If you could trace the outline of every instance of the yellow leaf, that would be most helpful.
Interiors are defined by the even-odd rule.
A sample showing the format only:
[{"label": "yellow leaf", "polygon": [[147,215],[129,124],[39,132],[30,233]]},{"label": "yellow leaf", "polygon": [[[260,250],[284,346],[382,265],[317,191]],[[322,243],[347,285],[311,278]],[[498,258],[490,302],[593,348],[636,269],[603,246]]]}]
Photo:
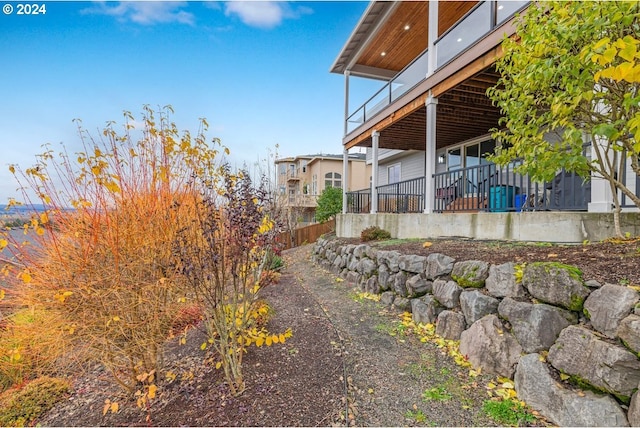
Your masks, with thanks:
[{"label": "yellow leaf", "polygon": [[110,406],[110,409],[111,413],[117,413],[119,409],[119,404],[116,402],[112,402]]},{"label": "yellow leaf", "polygon": [[504,382],[501,386],[506,389],[512,389],[514,388],[514,384],[511,382]]},{"label": "yellow leaf", "polygon": [[215,369],[220,369],[222,367],[222,363],[220,360],[219,362],[217,362],[215,367],[217,368]]},{"label": "yellow leaf", "polygon": [[165,375],[165,379],[169,382],[171,382],[175,380],[176,378],[176,374],[170,371],[167,371]]},{"label": "yellow leaf", "polygon": [[8,247],[8,241],[6,239],[2,238],[1,240],[0,238],[0,251],[6,247],[7,245]]},{"label": "yellow leaf", "polygon": [[5,298],[5,294],[6,294],[4,289],[0,289],[0,301],[4,299]]},{"label": "yellow leaf", "polygon": [[338,278],[335,279],[335,282],[339,283],[344,282],[344,279],[338,277]]},{"label": "yellow leaf", "polygon": [[270,336],[268,336],[265,341],[267,346],[271,346],[273,342],[272,337]]},{"label": "yellow leaf", "polygon": [[274,334],[274,335],[271,336],[273,344],[274,343],[279,343],[279,336]]},{"label": "yellow leaf", "polygon": [[264,343],[265,341],[263,337],[260,337],[256,338],[256,345],[257,347],[261,347]]},{"label": "yellow leaf", "polygon": [[205,342],[203,342],[200,347],[201,350],[205,350],[207,347],[207,343]]},{"label": "yellow leaf", "polygon": [[113,321],[117,322],[121,320],[119,316],[115,316],[111,319],[113,319]]},{"label": "yellow leaf", "polygon": [[423,243],[423,248],[427,248],[432,246],[434,244],[431,242],[427,241]]},{"label": "yellow leaf", "polygon": [[154,384],[153,384],[149,386],[148,393],[148,397],[151,399],[155,398],[157,390],[157,386]]},{"label": "yellow leaf", "polygon": [[109,411],[110,405],[110,401],[111,400],[107,399],[105,400],[105,404],[103,408],[103,417]]},{"label": "yellow leaf", "polygon": [[40,221],[43,225],[44,224],[48,223],[48,217],[47,213],[41,213],[40,216]]},{"label": "yellow leaf", "polygon": [[186,343],[186,337],[181,337],[180,342],[181,345],[185,345]]},{"label": "yellow leaf", "polygon": [[[286,339],[284,334],[280,334],[279,337],[280,344],[281,343],[285,343]],[[1,301],[1,297],[0,295],[0,299]]]},{"label": "yellow leaf", "polygon": [[560,373],[560,379],[564,381],[565,380],[569,379],[570,376],[566,374],[562,373]]},{"label": "yellow leaf", "polygon": [[21,277],[22,281],[26,284],[28,284],[32,282],[32,276],[27,272],[22,272]]},{"label": "yellow leaf", "polygon": [[292,331],[291,329],[287,329],[284,334],[285,338],[289,338],[292,337]]},{"label": "yellow leaf", "polygon": [[550,253],[546,256],[549,258],[557,258],[558,256],[558,254],[554,253]]},{"label": "yellow leaf", "polygon": [[492,382],[491,382],[487,384],[487,389],[495,389],[497,385]]},{"label": "yellow leaf", "polygon": [[13,174],[15,174],[15,169],[14,165],[10,165],[9,167],[9,171]]}]

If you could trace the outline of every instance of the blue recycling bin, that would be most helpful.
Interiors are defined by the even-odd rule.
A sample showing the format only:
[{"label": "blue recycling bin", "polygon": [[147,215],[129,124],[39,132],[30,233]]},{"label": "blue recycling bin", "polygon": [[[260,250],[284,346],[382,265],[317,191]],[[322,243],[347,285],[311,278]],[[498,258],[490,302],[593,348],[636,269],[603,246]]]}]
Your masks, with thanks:
[{"label": "blue recycling bin", "polygon": [[503,185],[489,187],[489,208],[491,212],[506,212],[514,209],[514,195],[516,191],[515,186]]}]

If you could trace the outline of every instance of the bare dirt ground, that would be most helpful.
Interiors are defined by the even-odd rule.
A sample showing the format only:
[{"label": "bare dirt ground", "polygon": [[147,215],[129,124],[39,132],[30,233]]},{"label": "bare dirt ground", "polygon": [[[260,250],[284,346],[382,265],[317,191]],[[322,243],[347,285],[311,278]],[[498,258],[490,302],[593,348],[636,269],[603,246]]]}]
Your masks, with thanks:
[{"label": "bare dirt ground", "polygon": [[[489,426],[498,424],[482,412],[482,404],[487,398],[485,377],[471,378],[435,345],[420,342],[414,337],[397,334],[398,314],[390,312],[375,302],[360,298],[351,284],[337,281],[334,275],[310,262],[311,245],[285,252],[285,269],[280,282],[263,290],[263,295],[275,312],[267,327],[273,332],[282,332],[290,327],[294,335],[284,344],[250,349],[243,362],[247,389],[240,397],[230,397],[221,373],[207,362],[207,355],[199,349],[204,337],[197,329],[192,330],[185,345],[178,345],[175,338],[167,344],[165,369],[177,374],[176,380],[160,382],[158,397],[147,411],[140,411],[132,399],[123,395],[104,372],[96,368],[73,380],[74,392],[36,423],[45,426],[314,426],[344,425],[371,426]],[[426,249],[423,241],[387,242],[383,248],[410,254],[444,253],[459,260],[481,259],[493,263],[547,261],[551,260],[578,266],[583,270],[585,279],[595,279],[601,282],[640,284],[640,240],[573,246],[554,246],[453,240],[432,242]],[[103,415],[105,400],[119,402],[119,412]]]}]

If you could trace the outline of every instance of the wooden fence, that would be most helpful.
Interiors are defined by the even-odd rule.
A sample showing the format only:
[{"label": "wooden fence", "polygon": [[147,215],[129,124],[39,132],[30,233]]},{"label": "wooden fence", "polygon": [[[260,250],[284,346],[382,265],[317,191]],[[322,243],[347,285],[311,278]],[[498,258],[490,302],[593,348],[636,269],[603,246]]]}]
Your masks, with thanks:
[{"label": "wooden fence", "polygon": [[296,229],[290,232],[282,232],[276,237],[276,241],[282,244],[282,249],[288,249],[299,246],[306,243],[313,243],[323,234],[331,232],[335,230],[335,219],[323,223],[311,225]]}]

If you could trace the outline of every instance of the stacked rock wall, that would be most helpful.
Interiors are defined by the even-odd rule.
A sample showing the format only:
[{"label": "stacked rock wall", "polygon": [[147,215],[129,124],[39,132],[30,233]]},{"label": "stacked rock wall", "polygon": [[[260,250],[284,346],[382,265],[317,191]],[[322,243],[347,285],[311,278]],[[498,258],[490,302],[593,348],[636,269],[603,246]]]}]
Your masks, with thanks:
[{"label": "stacked rock wall", "polygon": [[[632,288],[620,285],[603,284],[587,279],[586,283],[578,269],[557,263],[532,263],[526,266],[509,263],[495,265],[475,260],[458,261],[446,255],[433,253],[427,256],[407,255],[365,245],[342,245],[339,241],[320,238],[315,244],[313,254],[314,261],[367,292],[381,294],[382,304],[411,312],[415,322],[436,323],[436,333],[447,339],[460,340],[460,350],[474,366],[489,372],[514,379],[517,396],[557,425],[566,426],[640,426],[640,396],[637,392],[640,381],[640,294]],[[568,387],[556,381],[557,373],[568,375],[572,385],[583,389]]]}]

